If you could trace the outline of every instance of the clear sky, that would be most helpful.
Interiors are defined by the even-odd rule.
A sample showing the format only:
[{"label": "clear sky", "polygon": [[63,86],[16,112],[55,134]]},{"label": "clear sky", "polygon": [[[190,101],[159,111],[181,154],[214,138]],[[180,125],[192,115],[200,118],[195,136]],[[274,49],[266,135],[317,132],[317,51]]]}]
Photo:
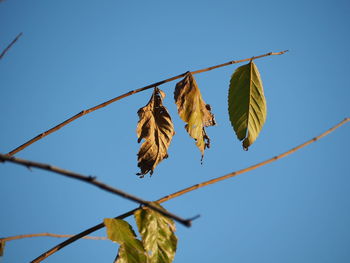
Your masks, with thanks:
[{"label": "clear sky", "polygon": [[[203,165],[200,164],[200,152],[184,129],[173,99],[174,81],[160,87],[167,95],[164,102],[172,116],[176,132],[169,149],[169,158],[159,165],[152,176],[139,180],[136,156],[139,147],[136,136],[137,110],[148,102],[151,90],[134,95],[81,118],[18,153],[19,157],[51,164],[87,175],[95,175],[100,180],[148,200],[154,200],[183,188],[254,164],[276,155],[321,133],[350,114],[349,91],[350,1],[205,1],[121,1],[115,0],[93,1],[6,0],[0,3],[0,50],[6,47],[20,31],[24,34],[0,62],[0,89],[1,129],[0,152],[5,153],[77,113],[133,89],[188,71],[271,52],[290,49],[288,54],[256,60],[263,81],[268,110],[267,121],[259,137],[246,153],[230,127],[227,111],[227,97],[229,80],[237,64],[195,76],[204,100],[211,105],[218,124],[206,130],[212,141],[212,147],[206,151]],[[178,249],[174,262],[307,263],[350,262],[350,205],[349,140],[350,128],[348,124],[327,137],[291,156],[251,172],[185,195],[164,204],[165,208],[183,217],[201,216],[190,229],[177,224]],[[81,182],[36,169],[31,170],[12,164],[0,164],[0,197],[1,201],[0,236],[47,232],[62,234],[74,234],[101,222],[103,218],[116,216],[136,207],[134,203]],[[112,262],[117,252],[117,245],[108,241],[81,240],[51,256],[46,262]],[[3,263],[27,262],[63,240],[44,237],[7,242]],[[93,235],[105,236],[104,229]]]}]

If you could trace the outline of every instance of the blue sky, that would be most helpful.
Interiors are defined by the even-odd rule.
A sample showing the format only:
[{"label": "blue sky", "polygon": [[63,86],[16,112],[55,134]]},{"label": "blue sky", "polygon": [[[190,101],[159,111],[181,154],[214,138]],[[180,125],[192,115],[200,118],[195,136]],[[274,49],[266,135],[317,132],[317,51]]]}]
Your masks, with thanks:
[{"label": "blue sky", "polygon": [[[48,163],[84,174],[97,176],[99,180],[148,200],[154,200],[188,186],[249,166],[278,154],[319,134],[349,115],[350,91],[348,87],[350,4],[346,1],[268,1],[77,1],[26,1],[7,0],[0,3],[0,50],[6,47],[20,31],[24,34],[0,62],[1,153],[5,153],[77,113],[123,93],[178,74],[238,59],[289,49],[288,54],[256,60],[263,81],[268,110],[267,121],[260,135],[248,152],[244,152],[230,125],[227,110],[227,97],[229,80],[237,64],[195,76],[204,100],[212,106],[218,125],[207,129],[213,146],[205,152],[204,165],[200,165],[200,152],[184,129],[173,100],[175,81],[159,87],[168,95],[164,102],[172,116],[176,133],[169,149],[169,157],[157,167],[152,177],[138,178],[136,154],[139,147],[136,136],[137,110],[148,102],[151,90],[129,97],[79,119],[18,153],[18,157]],[[284,159],[236,178],[201,189],[165,203],[163,207],[183,217],[200,216],[190,229],[177,225],[178,249],[174,262],[320,262],[350,262],[350,215],[349,138],[350,126],[346,125],[325,138]],[[45,232],[74,234],[101,222],[103,218],[115,216],[134,208],[135,204],[86,184],[43,171],[26,169],[12,164],[2,164],[0,168],[2,210],[0,220],[0,236]],[[117,252],[117,245],[108,241],[80,240],[49,258],[46,262],[112,262]],[[27,262],[63,240],[43,237],[8,242],[2,262]],[[105,229],[93,234],[105,236]]]}]

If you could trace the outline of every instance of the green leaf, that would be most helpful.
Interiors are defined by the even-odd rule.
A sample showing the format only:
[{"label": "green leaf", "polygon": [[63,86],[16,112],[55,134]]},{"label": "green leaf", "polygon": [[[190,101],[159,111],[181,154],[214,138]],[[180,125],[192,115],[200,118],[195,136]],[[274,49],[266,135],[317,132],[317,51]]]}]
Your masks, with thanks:
[{"label": "green leaf", "polygon": [[259,72],[252,60],[251,62],[236,69],[231,78],[228,99],[228,108],[230,120],[233,127],[239,140],[243,141],[243,149],[248,150],[249,146],[253,144],[260,132],[266,119],[266,102],[264,94],[263,87]]},{"label": "green leaf", "polygon": [[205,127],[216,125],[215,121],[214,116],[211,112],[210,105],[206,104],[203,100],[200,91],[194,78],[189,71],[185,76],[185,78],[176,84],[176,86],[174,94],[174,98],[178,109],[178,113],[181,119],[186,123],[185,128],[191,137],[195,139],[197,147],[200,149],[203,158],[205,149],[210,147],[210,140],[205,131]]},{"label": "green leaf", "polygon": [[[169,218],[162,215],[155,211],[145,207],[141,209],[137,210],[134,214],[137,225],[142,238],[143,245],[149,256],[149,263],[169,263],[173,261],[175,254],[177,246],[177,238],[174,233],[175,229],[175,223]],[[152,203],[162,209],[165,209],[156,203]]]},{"label": "green leaf", "polygon": [[139,144],[142,139],[146,139],[142,144],[138,153],[138,166],[142,171],[136,175],[142,177],[149,172],[152,175],[155,168],[162,160],[168,157],[167,150],[171,142],[173,135],[175,134],[173,124],[170,116],[165,106],[163,106],[162,101],[165,95],[159,88],[155,88],[152,96],[147,105],[138,110],[139,121],[137,127],[137,134]]},{"label": "green leaf", "polygon": [[0,256],[1,258],[4,254],[5,244],[6,242],[2,240],[0,242]]},{"label": "green leaf", "polygon": [[118,219],[109,219],[104,219],[104,223],[107,229],[107,235],[109,239],[120,244],[118,253],[118,257],[116,263],[147,263],[147,255],[141,241],[136,238],[136,235],[132,228],[126,221]]}]

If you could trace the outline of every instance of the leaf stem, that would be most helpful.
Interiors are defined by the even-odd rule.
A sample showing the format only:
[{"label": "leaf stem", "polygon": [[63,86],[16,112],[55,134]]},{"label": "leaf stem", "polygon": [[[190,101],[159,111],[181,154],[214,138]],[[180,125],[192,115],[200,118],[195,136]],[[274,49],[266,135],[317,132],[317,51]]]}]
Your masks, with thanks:
[{"label": "leaf stem", "polygon": [[[8,155],[12,156],[37,141],[58,130],[73,121],[79,118],[92,112],[107,106],[112,103],[132,95],[148,89],[153,88],[180,78],[184,77],[187,72],[181,74],[143,87],[138,89],[132,90],[112,99],[109,100],[98,105],[82,111],[59,124],[48,130],[40,134],[21,145],[9,152]],[[248,59],[236,60],[230,61],[225,63],[210,67],[198,70],[191,72],[193,74],[197,74],[212,70],[218,68],[234,64],[252,60],[252,58],[246,58]],[[281,55],[287,52],[288,50],[278,52],[272,52],[257,56],[253,57],[255,59],[275,55]]]},{"label": "leaf stem", "polygon": [[[224,180],[228,179],[235,176],[252,170],[278,160],[291,154],[312,143],[326,136],[333,131],[346,123],[350,121],[350,118],[345,118],[345,119],[323,133],[318,136],[311,139],[306,142],[287,151],[281,154],[264,161],[257,164],[241,170],[233,172],[223,176],[215,178],[211,180],[189,187],[159,199],[155,202],[162,203],[172,199],[189,192],[214,183]],[[44,259],[53,254],[64,247],[77,240],[87,235],[104,227],[103,222],[97,225],[88,229],[57,245],[41,255],[32,261],[31,263],[36,263],[40,262]],[[138,210],[138,207],[114,218],[123,219],[134,214],[134,212]]]}]

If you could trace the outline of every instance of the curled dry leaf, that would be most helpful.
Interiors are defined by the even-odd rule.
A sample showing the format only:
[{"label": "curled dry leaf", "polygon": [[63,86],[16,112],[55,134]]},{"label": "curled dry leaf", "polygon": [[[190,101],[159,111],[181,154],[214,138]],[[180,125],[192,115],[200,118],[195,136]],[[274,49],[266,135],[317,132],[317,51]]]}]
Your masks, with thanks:
[{"label": "curled dry leaf", "polygon": [[137,127],[138,142],[140,143],[142,139],[146,139],[142,144],[138,153],[138,166],[141,170],[141,172],[136,174],[142,177],[149,172],[152,175],[155,168],[162,160],[168,157],[167,150],[171,142],[173,135],[175,134],[173,124],[170,116],[165,106],[163,106],[162,101],[165,96],[164,92],[157,88],[155,88],[151,98],[147,105],[138,110],[139,121]]},{"label": "curled dry leaf", "polygon": [[203,158],[205,149],[210,147],[210,140],[205,131],[205,127],[216,125],[214,116],[211,112],[210,105],[205,103],[202,98],[200,91],[194,78],[192,74],[189,72],[185,74],[185,78],[176,84],[174,95],[175,101],[178,108],[178,113],[181,119],[186,123],[185,128],[191,137],[195,139],[197,147],[200,149]]}]

